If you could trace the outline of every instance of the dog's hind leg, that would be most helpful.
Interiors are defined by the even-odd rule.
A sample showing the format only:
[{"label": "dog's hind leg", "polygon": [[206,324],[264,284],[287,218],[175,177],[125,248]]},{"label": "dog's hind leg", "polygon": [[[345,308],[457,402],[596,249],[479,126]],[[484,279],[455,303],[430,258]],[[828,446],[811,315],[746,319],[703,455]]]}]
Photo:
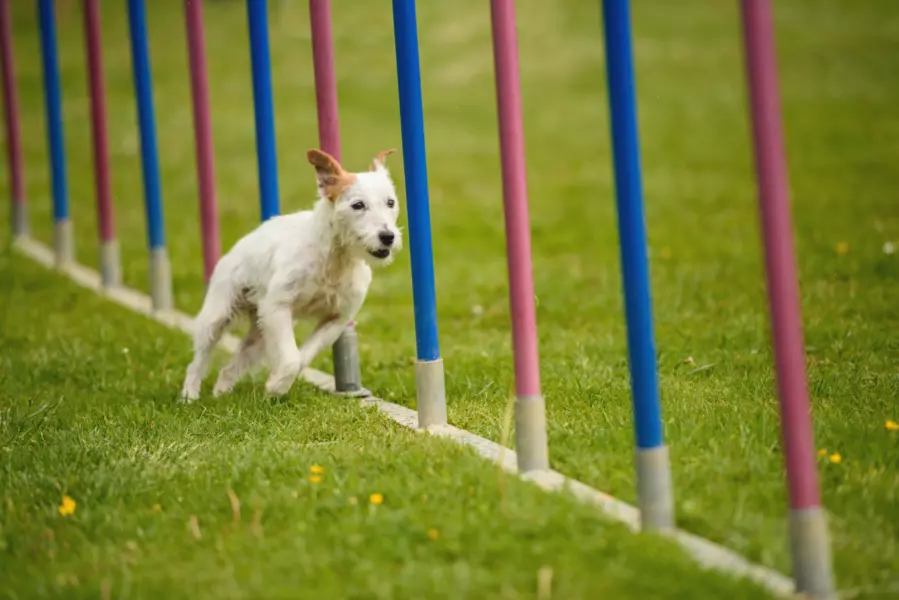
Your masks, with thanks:
[{"label": "dog's hind leg", "polygon": [[208,369],[212,352],[231,320],[233,309],[230,294],[220,292],[211,288],[200,312],[195,321],[194,348],[194,358],[188,367],[181,394],[183,401],[190,402],[196,400],[199,396],[202,383]]},{"label": "dog's hind leg", "polygon": [[264,340],[258,322],[256,311],[252,310],[250,314],[250,330],[242,340],[238,350],[226,366],[220,370],[217,382],[214,387],[213,394],[217,396],[230,392],[243,376],[255,366],[260,363],[264,356],[265,352]]}]

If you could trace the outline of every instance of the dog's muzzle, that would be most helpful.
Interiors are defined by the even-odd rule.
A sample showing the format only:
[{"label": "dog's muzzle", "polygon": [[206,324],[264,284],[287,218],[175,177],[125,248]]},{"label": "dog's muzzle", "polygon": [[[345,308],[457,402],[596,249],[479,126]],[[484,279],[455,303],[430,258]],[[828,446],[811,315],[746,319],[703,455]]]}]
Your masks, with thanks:
[{"label": "dog's muzzle", "polygon": [[385,259],[390,255],[391,251],[387,248],[381,248],[377,250],[369,250],[369,254],[379,259]]}]

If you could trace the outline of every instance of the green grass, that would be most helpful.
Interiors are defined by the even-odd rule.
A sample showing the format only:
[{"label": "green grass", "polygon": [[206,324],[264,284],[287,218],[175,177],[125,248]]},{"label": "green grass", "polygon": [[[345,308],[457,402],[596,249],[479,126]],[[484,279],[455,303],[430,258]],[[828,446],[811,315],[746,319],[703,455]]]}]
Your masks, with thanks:
[{"label": "green grass", "polygon": [[[788,572],[783,475],[756,218],[737,3],[690,0],[670,9],[656,3],[634,3],[634,27],[647,214],[666,438],[671,450],[679,523],[759,561]],[[899,436],[884,429],[885,419],[899,420],[897,256],[882,253],[883,243],[899,240],[899,211],[895,198],[899,157],[899,16],[890,0],[777,3],[778,49],[817,446],[842,455],[839,465],[820,460],[823,497],[830,514],[839,587],[885,589],[899,573]],[[631,423],[598,2],[591,0],[518,3],[535,273],[543,383],[548,409],[552,466],[626,500],[634,501]],[[503,227],[488,5],[470,0],[418,3],[440,330],[451,423],[499,440],[512,377]],[[203,299],[189,97],[181,8],[172,1],[149,9],[166,220],[178,306],[193,312]],[[221,223],[226,248],[259,220],[245,7],[236,2],[207,2],[207,30]],[[362,168],[377,150],[400,145],[391,16],[385,5],[362,1],[334,7],[344,158],[348,168]],[[315,188],[303,152],[317,143],[306,3],[272,3],[272,47],[283,210],[308,207]],[[116,211],[128,284],[145,290],[147,277],[139,163],[125,16],[118,4],[103,9]],[[377,273],[359,324],[364,383],[381,397],[414,405],[411,285],[406,252],[394,267]],[[71,192],[81,262],[96,262],[87,94],[78,3],[58,2]],[[38,50],[33,11],[25,1],[14,6],[30,207],[37,236],[49,241],[50,220]],[[154,397],[163,407],[173,396],[187,358],[182,344],[154,348],[140,365],[170,365],[172,381]],[[263,412],[250,385],[224,405]],[[307,407],[308,389],[291,393],[288,407]],[[401,157],[390,162],[402,194]],[[204,410],[228,410],[207,399]]]},{"label": "green grass", "polygon": [[[633,535],[623,525],[602,520],[594,509],[565,496],[552,495],[497,470],[468,449],[400,427],[375,410],[330,397],[305,384],[287,400],[270,401],[257,389],[214,403],[186,407],[172,403],[182,362],[189,358],[184,336],[133,315],[6,252],[0,255],[0,277],[11,284],[1,294],[4,334],[0,390],[0,598],[135,598],[536,598],[540,570],[551,571],[555,598],[768,598],[752,585],[702,571],[666,539]],[[60,515],[58,508],[64,493],[77,502],[73,515]],[[324,468],[320,483],[309,479],[313,464]],[[371,504],[371,494],[381,494],[382,504]]]}]

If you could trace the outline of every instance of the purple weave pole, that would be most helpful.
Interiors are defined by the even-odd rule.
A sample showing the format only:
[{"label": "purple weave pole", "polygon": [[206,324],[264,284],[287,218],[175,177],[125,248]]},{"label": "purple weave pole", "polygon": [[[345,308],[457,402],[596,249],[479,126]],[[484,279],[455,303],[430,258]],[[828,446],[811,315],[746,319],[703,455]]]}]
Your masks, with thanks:
[{"label": "purple weave pole", "polygon": [[185,0],[184,4],[186,24],[193,110],[197,172],[203,249],[204,278],[207,284],[220,257],[220,238],[214,174],[214,157],[210,110],[203,21],[203,0]]},{"label": "purple weave pole", "polygon": [[19,125],[19,108],[11,23],[8,0],[0,0],[0,67],[2,71],[4,106],[4,118],[7,146],[7,156],[11,197],[11,218],[14,238],[28,235],[28,224],[26,211],[20,126]]},{"label": "purple weave pole", "polygon": [[[341,150],[337,90],[331,15],[330,0],[310,0],[309,4],[314,72],[318,117],[319,143],[322,150],[330,154],[339,162],[341,161]],[[335,388],[337,392],[357,393],[362,391],[357,336],[354,323],[350,322],[332,349],[334,366]]]},{"label": "purple weave pole", "polygon": [[528,210],[522,106],[514,0],[491,0],[491,9],[503,190],[515,372],[516,404],[516,440],[519,468],[523,471],[548,469],[548,460],[544,401],[541,395],[534,286],[532,270],[530,230]]},{"label": "purple weave pole", "polygon": [[96,203],[100,246],[100,268],[103,284],[108,287],[120,284],[120,269],[118,249],[115,235],[110,176],[105,90],[103,68],[100,13],[99,0],[83,0],[83,12],[91,115],[92,143],[94,166]]},{"label": "purple weave pole", "polygon": [[804,345],[800,309],[800,300],[789,203],[787,169],[782,128],[772,15],[770,0],[742,0],[743,28],[758,188],[758,198],[763,236],[774,354],[781,414],[781,426],[789,493],[792,554],[797,591],[821,598],[832,598],[833,588],[827,527],[821,507],[812,427],[804,361]]}]

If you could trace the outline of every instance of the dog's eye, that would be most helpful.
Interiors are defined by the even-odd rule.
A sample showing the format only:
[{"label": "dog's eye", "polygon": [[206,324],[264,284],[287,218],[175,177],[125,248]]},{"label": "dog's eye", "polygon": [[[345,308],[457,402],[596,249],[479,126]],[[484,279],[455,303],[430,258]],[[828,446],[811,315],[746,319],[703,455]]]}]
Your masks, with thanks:
[{"label": "dog's eye", "polygon": [[352,209],[357,211],[365,209],[365,203],[361,201],[354,202],[351,206]]},{"label": "dog's eye", "polygon": [[388,208],[393,208],[395,205],[395,200],[391,198],[390,197],[387,201],[387,204]]}]

